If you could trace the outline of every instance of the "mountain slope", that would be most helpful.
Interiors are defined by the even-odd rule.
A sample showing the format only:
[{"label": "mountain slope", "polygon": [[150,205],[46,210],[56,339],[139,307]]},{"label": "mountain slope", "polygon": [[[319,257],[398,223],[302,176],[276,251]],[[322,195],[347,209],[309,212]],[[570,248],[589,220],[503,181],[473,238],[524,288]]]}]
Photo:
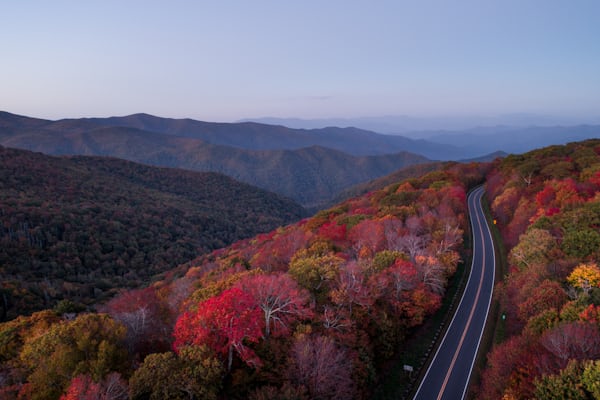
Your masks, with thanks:
[{"label": "mountain slope", "polygon": [[[206,254],[182,266],[149,288],[124,292],[99,308],[100,313],[78,314],[68,321],[50,309],[0,325],[0,361],[4,362],[4,387],[0,391],[14,398],[33,392],[51,400],[91,379],[94,369],[82,367],[101,365],[97,387],[120,384],[128,390],[132,398],[180,398],[182,386],[186,388],[185,397],[255,399],[291,398],[372,399],[375,386],[395,362],[394,354],[405,362],[402,351],[409,346],[407,339],[439,308],[448,284],[459,267],[462,238],[467,225],[465,197],[469,186],[483,177],[472,165],[456,164],[451,168],[403,183],[397,183],[379,191],[349,201],[304,220]],[[394,379],[395,398],[407,389],[408,379]],[[423,328],[433,337],[435,329]]]},{"label": "mountain slope", "polygon": [[600,228],[600,140],[596,139],[539,149],[522,155],[512,155],[497,161],[487,178],[487,191],[491,209],[508,251],[504,281],[498,284],[498,296],[504,341],[497,343],[487,357],[488,362],[483,374],[477,398],[485,399],[512,398],[570,398],[595,398],[600,364]]},{"label": "mountain slope", "polygon": [[88,303],[111,294],[115,288],[137,286],[154,276],[207,251],[299,219],[305,211],[292,201],[215,173],[206,173],[151,167],[115,159],[95,157],[52,157],[26,151],[0,147],[0,213],[3,223],[0,227],[0,261],[3,289],[11,306],[1,305],[10,316],[52,305],[57,299],[68,298]]},{"label": "mountain slope", "polygon": [[389,185],[411,178],[417,178],[430,172],[440,170],[446,166],[455,164],[451,162],[432,162],[422,164],[414,165],[402,168],[388,175],[366,182],[356,185],[342,191],[334,198],[332,203],[335,204],[342,202],[348,199],[366,194],[373,191],[380,190]]}]

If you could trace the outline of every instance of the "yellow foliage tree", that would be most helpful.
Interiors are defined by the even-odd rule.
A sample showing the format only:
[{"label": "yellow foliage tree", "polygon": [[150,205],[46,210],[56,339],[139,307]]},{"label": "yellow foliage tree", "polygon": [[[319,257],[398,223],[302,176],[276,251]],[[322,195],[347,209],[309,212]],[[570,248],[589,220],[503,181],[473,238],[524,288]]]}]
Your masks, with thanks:
[{"label": "yellow foliage tree", "polygon": [[592,287],[600,287],[600,269],[595,263],[591,263],[587,264],[584,263],[577,266],[568,277],[567,280],[569,284],[575,287],[580,288],[587,294]]}]

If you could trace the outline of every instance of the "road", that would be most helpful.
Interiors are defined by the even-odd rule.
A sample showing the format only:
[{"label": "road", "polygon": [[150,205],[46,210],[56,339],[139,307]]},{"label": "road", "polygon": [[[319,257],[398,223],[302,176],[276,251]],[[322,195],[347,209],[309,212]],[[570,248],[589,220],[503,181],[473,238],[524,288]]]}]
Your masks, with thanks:
[{"label": "road", "polygon": [[468,204],[473,240],[473,252],[471,272],[460,303],[445,335],[419,387],[414,399],[423,400],[452,400],[463,399],[466,395],[470,378],[481,340],[482,335],[490,306],[493,289],[495,264],[495,257],[492,239],[481,205],[481,199],[484,193],[483,187],[478,187],[469,194]]}]

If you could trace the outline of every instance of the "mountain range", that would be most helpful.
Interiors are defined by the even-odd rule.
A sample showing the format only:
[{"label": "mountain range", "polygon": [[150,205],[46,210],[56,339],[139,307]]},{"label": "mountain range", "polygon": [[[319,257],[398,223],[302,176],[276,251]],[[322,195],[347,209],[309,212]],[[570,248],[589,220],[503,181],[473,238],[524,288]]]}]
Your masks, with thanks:
[{"label": "mountain range", "polygon": [[[0,144],[8,147],[21,148],[53,155],[94,155],[111,156],[152,165],[182,168],[191,170],[220,172],[239,180],[290,197],[308,208],[318,208],[336,194],[347,187],[385,175],[405,166],[430,161],[425,157],[404,151],[393,154],[383,154],[385,149],[392,153],[403,147],[399,144],[389,147],[383,139],[394,138],[358,130],[333,128],[315,132],[248,123],[240,124],[207,123],[198,121],[164,119],[141,114],[118,118],[96,119],[71,119],[55,121],[42,120],[2,113],[0,117]],[[335,143],[350,145],[364,153],[374,153],[378,155],[362,155],[350,154],[321,145]]]},{"label": "mountain range", "polygon": [[96,155],[111,156],[152,165],[223,173],[236,179],[291,198],[312,211],[328,205],[342,191],[351,187],[386,175],[406,166],[437,160],[483,160],[482,155],[491,154],[487,159],[507,153],[521,153],[536,147],[600,137],[600,126],[590,125],[567,127],[532,127],[526,128],[501,126],[457,131],[434,131],[420,132],[427,140],[394,135],[386,135],[352,127],[340,128],[297,129],[254,122],[216,123],[184,119],[162,118],[146,114],[137,114],[121,117],[65,119],[55,121],[25,117],[0,111],[0,145],[37,151],[53,155]]},{"label": "mountain range", "polygon": [[[320,119],[312,120],[277,118],[261,118],[247,121],[283,125],[299,129],[318,129],[325,126],[351,126],[387,134],[393,136],[402,135],[404,140],[409,139],[406,149],[436,160],[449,160],[470,159],[498,151],[509,153],[523,153],[537,148],[600,137],[600,118],[591,118],[587,124],[572,118],[562,118],[524,114],[513,114],[499,117],[479,118],[418,118],[398,116],[344,119]],[[444,144],[445,151],[440,152],[433,145]],[[422,149],[411,147],[415,141],[424,146]]]},{"label": "mountain range", "polygon": [[291,128],[302,129],[316,129],[329,126],[354,127],[385,134],[402,135],[412,138],[428,138],[430,132],[445,130],[457,132],[482,127],[513,127],[517,128],[536,127],[574,126],[585,124],[590,125],[600,125],[600,115],[583,117],[563,117],[559,116],[527,113],[512,113],[494,116],[460,116],[418,117],[403,115],[395,115],[349,118],[327,118],[311,119],[270,117],[242,119],[238,122],[255,122],[274,125],[283,125]]}]

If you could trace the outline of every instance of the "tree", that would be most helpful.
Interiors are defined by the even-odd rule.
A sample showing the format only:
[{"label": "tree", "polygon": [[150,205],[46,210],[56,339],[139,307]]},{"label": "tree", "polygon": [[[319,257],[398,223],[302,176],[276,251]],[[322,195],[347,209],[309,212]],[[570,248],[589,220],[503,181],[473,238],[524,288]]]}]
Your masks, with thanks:
[{"label": "tree", "polygon": [[281,388],[274,387],[269,385],[260,387],[254,390],[249,396],[249,400],[310,400],[306,392],[306,388],[302,386],[294,386],[288,383],[284,383]]},{"label": "tree", "polygon": [[565,368],[569,360],[573,359],[580,360],[600,358],[600,330],[595,324],[575,322],[560,325],[549,331],[542,337],[541,344],[551,353],[555,356],[559,364],[560,368]]},{"label": "tree", "polygon": [[352,315],[352,306],[356,305],[367,308],[371,306],[375,300],[369,290],[366,277],[362,269],[357,262],[351,261],[340,267],[335,289],[333,289],[330,296],[334,303],[348,308],[348,312]]},{"label": "tree", "polygon": [[593,361],[589,361],[584,364],[584,370],[581,379],[583,385],[588,392],[592,395],[595,400],[600,400],[600,360],[595,360]]},{"label": "tree", "polygon": [[361,255],[367,254],[372,256],[384,248],[385,239],[383,223],[381,221],[372,219],[367,219],[360,222],[351,229],[348,236],[353,244],[353,247],[356,254]]},{"label": "tree", "polygon": [[503,394],[508,387],[511,376],[516,369],[517,362],[522,355],[525,347],[525,340],[520,336],[513,336],[504,342],[494,347],[491,352],[487,355],[487,361],[488,367],[483,375],[481,387],[481,398],[488,400],[503,398]]},{"label": "tree", "polygon": [[585,264],[585,263],[577,266],[568,277],[567,282],[572,286],[581,289],[586,295],[594,287],[600,287],[600,269],[595,263]]},{"label": "tree", "polygon": [[133,354],[139,352],[146,353],[158,350],[163,350],[167,345],[165,338],[167,337],[170,324],[168,323],[169,311],[158,297],[153,287],[128,291],[122,293],[107,303],[102,309],[122,324],[127,327],[127,341],[129,349]]},{"label": "tree", "polygon": [[344,263],[344,259],[332,254],[303,255],[294,257],[290,263],[289,274],[303,287],[309,290],[315,300],[321,302],[325,300],[330,288],[330,283],[337,277],[340,266]]},{"label": "tree", "polygon": [[49,398],[57,398],[69,384],[71,379],[77,375],[88,373],[93,380],[98,381],[111,372],[125,372],[127,368],[127,353],[124,347],[124,342],[126,331],[125,327],[105,314],[86,314],[78,316],[74,321],[66,321],[54,325],[43,334],[26,343],[21,353],[21,359],[26,367],[30,372],[28,378],[34,398],[44,399]]},{"label": "tree", "polygon": [[250,294],[263,312],[264,318],[265,337],[269,337],[272,332],[276,335],[281,335],[289,333],[291,324],[298,319],[310,318],[313,314],[312,310],[309,306],[310,294],[304,289],[299,287],[296,281],[287,274],[281,273],[251,276],[240,281],[237,286],[246,293]]},{"label": "tree", "polygon": [[124,400],[128,399],[128,389],[127,384],[117,372],[108,374],[106,378],[99,382],[94,382],[89,375],[79,375],[72,379],[70,385],[65,394],[59,400]]},{"label": "tree", "polygon": [[519,242],[511,251],[509,255],[509,260],[512,264],[523,268],[531,266],[533,264],[544,264],[548,261],[547,256],[551,248],[555,246],[556,242],[551,233],[546,230],[534,228],[532,228],[519,237]]},{"label": "tree", "polygon": [[132,400],[148,399],[153,400],[169,399],[178,400],[197,399],[216,400],[222,384],[221,379],[223,372],[223,366],[206,346],[186,346],[179,349],[179,355],[172,352],[150,354],[131,377],[129,395]]},{"label": "tree", "polygon": [[552,281],[546,279],[532,289],[528,296],[518,306],[518,316],[523,322],[527,322],[531,318],[548,309],[552,309],[559,310],[567,300],[567,295],[559,283]]},{"label": "tree", "polygon": [[206,345],[217,353],[227,356],[227,370],[231,371],[234,352],[247,364],[251,366],[260,366],[261,362],[254,352],[244,342],[251,342],[256,343],[262,336],[262,313],[254,298],[249,294],[236,287],[224,291],[219,295],[208,299],[198,304],[198,309],[195,313],[185,312],[176,322],[174,334],[175,339],[174,348],[178,353],[183,347],[191,345],[197,346]]},{"label": "tree", "polygon": [[389,280],[391,286],[393,298],[396,300],[400,300],[405,292],[413,289],[418,283],[418,273],[413,263],[407,261],[402,259],[397,259],[384,273]]},{"label": "tree", "polygon": [[416,266],[420,279],[431,291],[437,294],[443,294],[444,292],[447,281],[446,272],[439,260],[432,256],[418,256],[415,261]]},{"label": "tree", "polygon": [[60,397],[60,400],[100,400],[100,391],[99,384],[95,383],[88,375],[79,375],[72,379],[70,385],[65,394]]},{"label": "tree", "polygon": [[332,339],[325,336],[315,336],[301,335],[294,344],[291,351],[291,364],[288,373],[290,380],[297,385],[302,385],[306,387],[311,398],[318,399],[353,399],[354,390],[351,375],[352,369],[348,364],[349,360],[345,351],[337,346]]},{"label": "tree", "polygon": [[565,369],[561,370],[559,374],[542,376],[540,379],[535,381],[535,398],[547,400],[587,400],[588,396],[582,386],[581,377],[583,370],[581,363],[575,361],[569,363]]},{"label": "tree", "polygon": [[593,229],[588,228],[583,230],[579,227],[576,229],[569,229],[564,235],[561,247],[564,252],[568,255],[576,258],[583,259],[599,254],[600,242],[600,233]]}]

